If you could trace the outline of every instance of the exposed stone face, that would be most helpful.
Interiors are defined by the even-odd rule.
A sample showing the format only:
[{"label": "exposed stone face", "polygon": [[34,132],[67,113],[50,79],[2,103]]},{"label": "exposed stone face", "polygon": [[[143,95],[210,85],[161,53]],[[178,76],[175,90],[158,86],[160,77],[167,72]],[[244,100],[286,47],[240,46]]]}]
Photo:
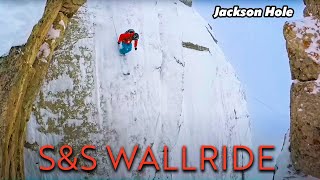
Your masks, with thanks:
[{"label": "exposed stone face", "polygon": [[320,1],[318,0],[304,0],[304,2],[306,6],[306,8],[304,10],[304,15],[307,16],[314,16],[318,18],[320,18]]},{"label": "exposed stone face", "polygon": [[296,79],[301,81],[305,81],[316,80],[320,72],[320,58],[315,47],[319,44],[318,38],[320,38],[320,32],[319,30],[320,24],[319,20],[314,17],[308,17],[303,20],[295,22],[287,22],[284,27],[284,33],[287,44],[287,49],[290,61],[291,71],[292,75],[292,79]]},{"label": "exposed stone face", "polygon": [[188,6],[192,7],[192,0],[180,0],[181,2]]},{"label": "exposed stone face", "polygon": [[319,119],[320,115],[318,110],[320,103],[320,94],[314,94],[313,91],[315,83],[311,81],[312,82],[303,82],[292,85],[291,94],[291,136],[292,158],[296,169],[301,170],[305,173],[316,177],[320,177],[319,166],[320,168],[320,121]]},{"label": "exposed stone face", "polygon": [[49,66],[54,49],[58,46],[63,37],[68,20],[86,0],[66,0],[62,1],[48,0],[46,6],[44,13],[38,24],[35,25],[31,34],[26,44],[19,47],[13,47],[10,51],[9,55],[0,58],[0,120],[0,179],[24,179],[24,161],[23,153],[25,142],[25,134],[26,124],[30,115],[33,103],[38,93]]},{"label": "exposed stone face", "polygon": [[199,51],[206,51],[210,52],[210,49],[206,47],[199,45],[189,42],[182,42],[182,46],[186,48],[187,48]]},{"label": "exposed stone face", "polygon": [[291,142],[291,156],[295,169],[309,175],[320,178],[320,113],[319,109],[320,101],[320,33],[320,5],[318,0],[305,0],[306,5],[305,12],[305,17],[302,21],[287,22],[284,27],[284,32],[290,64],[292,77],[294,81],[291,88],[291,128],[290,132]]}]

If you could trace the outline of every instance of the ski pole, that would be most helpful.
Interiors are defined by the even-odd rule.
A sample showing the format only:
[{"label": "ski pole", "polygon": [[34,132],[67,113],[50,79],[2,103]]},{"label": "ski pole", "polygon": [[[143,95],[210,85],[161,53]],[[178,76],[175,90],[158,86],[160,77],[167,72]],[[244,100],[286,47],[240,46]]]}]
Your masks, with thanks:
[{"label": "ski pole", "polygon": [[113,16],[111,16],[112,21],[115,32],[116,36],[118,37],[116,29],[114,22]]}]

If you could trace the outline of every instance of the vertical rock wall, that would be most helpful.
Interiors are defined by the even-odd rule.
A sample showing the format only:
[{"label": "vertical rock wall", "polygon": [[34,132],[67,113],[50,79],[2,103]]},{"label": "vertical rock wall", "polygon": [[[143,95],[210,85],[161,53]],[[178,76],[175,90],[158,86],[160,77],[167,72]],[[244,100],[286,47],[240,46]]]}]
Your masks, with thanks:
[{"label": "vertical rock wall", "polygon": [[25,142],[25,134],[26,124],[30,116],[32,105],[38,93],[49,66],[54,49],[58,46],[63,37],[66,26],[70,18],[86,0],[47,0],[46,7],[43,16],[38,23],[34,27],[32,32],[26,44],[18,47],[13,47],[10,51],[8,56],[0,57],[0,143],[0,179],[24,179],[24,160],[23,153]]},{"label": "vertical rock wall", "polygon": [[319,14],[320,7],[320,1],[316,0],[305,0],[306,7],[304,13],[304,19],[293,22],[287,22],[284,27],[284,32],[290,64],[293,83],[291,89],[291,130],[290,134],[291,140],[291,156],[295,169],[301,171],[306,174],[316,177],[320,177],[320,113],[319,109],[320,101],[320,18]]}]

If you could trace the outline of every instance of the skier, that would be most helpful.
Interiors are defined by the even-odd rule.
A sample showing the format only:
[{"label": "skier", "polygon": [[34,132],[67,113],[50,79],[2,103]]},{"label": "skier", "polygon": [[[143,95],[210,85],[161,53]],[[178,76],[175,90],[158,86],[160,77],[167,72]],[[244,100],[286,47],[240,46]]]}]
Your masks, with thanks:
[{"label": "skier", "polygon": [[134,39],[134,47],[136,51],[137,49],[138,42],[139,36],[140,35],[133,30],[134,29],[129,29],[124,33],[119,36],[118,44],[119,46],[121,42],[122,48],[119,50],[122,55],[124,55],[132,50],[132,42]]}]

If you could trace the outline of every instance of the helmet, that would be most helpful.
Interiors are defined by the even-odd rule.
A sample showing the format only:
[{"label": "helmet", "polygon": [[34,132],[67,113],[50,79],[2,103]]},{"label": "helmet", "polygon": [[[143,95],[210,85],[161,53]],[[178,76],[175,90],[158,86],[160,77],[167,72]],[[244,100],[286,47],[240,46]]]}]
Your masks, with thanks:
[{"label": "helmet", "polygon": [[139,34],[138,33],[134,33],[133,38],[133,40],[138,40],[139,38]]},{"label": "helmet", "polygon": [[127,33],[134,33],[136,32],[132,29],[130,29],[125,32]]}]

